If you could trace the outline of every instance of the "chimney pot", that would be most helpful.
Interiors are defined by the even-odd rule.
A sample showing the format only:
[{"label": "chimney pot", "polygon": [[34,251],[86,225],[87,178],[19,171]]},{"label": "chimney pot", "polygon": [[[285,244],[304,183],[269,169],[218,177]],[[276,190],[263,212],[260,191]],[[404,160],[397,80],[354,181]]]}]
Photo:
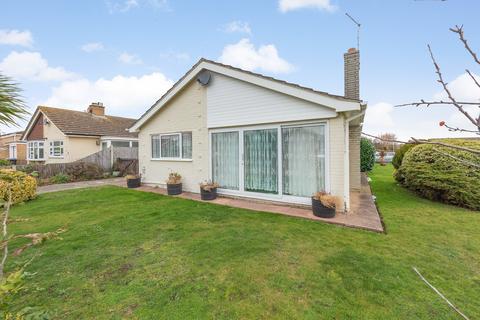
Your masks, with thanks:
[{"label": "chimney pot", "polygon": [[351,99],[360,100],[360,81],[359,77],[360,67],[360,54],[358,50],[354,48],[350,48],[344,55],[344,97]]}]

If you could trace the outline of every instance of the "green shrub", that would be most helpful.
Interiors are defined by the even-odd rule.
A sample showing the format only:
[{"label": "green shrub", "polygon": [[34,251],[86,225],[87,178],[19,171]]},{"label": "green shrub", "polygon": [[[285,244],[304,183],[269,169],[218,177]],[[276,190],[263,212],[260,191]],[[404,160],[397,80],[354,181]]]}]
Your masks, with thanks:
[{"label": "green shrub", "polygon": [[75,180],[88,180],[99,179],[103,178],[103,169],[99,166],[95,164],[91,163],[81,162],[75,162],[68,165],[66,169],[66,173],[71,176]]},{"label": "green shrub", "polygon": [[5,159],[0,159],[0,166],[10,166],[10,161]]},{"label": "green shrub", "polygon": [[396,150],[395,154],[392,160],[392,164],[396,170],[397,169],[400,168],[401,165],[405,154],[406,154],[407,150],[408,152],[413,146],[414,148],[415,144],[404,144],[397,150]]},{"label": "green shrub", "polygon": [[59,173],[54,176],[53,176],[49,179],[50,183],[55,184],[67,183],[68,182],[71,180],[69,175],[63,174],[64,173]]},{"label": "green shrub", "polygon": [[371,141],[365,138],[361,138],[360,147],[360,163],[361,171],[363,172],[370,171],[372,170],[375,163],[375,147]]},{"label": "green shrub", "polygon": [[[395,173],[395,177],[402,185],[426,198],[469,208],[476,210],[480,210],[480,171],[477,167],[466,164],[465,162],[473,163],[480,166],[480,156],[468,152],[435,145],[422,144],[415,147],[405,154],[401,166]],[[471,140],[452,140],[443,140],[450,144],[454,144],[480,150],[480,142]],[[463,162],[455,159],[442,153],[448,154],[452,156],[463,160]]]},{"label": "green shrub", "polygon": [[26,201],[35,198],[36,194],[37,183],[36,179],[30,176],[23,172],[10,169],[0,169],[0,176],[4,176],[0,180],[0,198],[7,202],[8,198],[8,192],[7,192],[9,183],[13,184],[12,191],[12,201],[14,204]]}]

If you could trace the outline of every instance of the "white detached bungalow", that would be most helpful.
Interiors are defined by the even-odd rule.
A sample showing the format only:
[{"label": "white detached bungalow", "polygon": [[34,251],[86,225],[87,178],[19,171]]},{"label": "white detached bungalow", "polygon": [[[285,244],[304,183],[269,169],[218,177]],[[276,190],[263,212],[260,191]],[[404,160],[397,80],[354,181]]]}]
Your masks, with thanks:
[{"label": "white detached bungalow", "polygon": [[142,176],[143,183],[163,186],[170,171],[182,174],[183,190],[199,193],[199,183],[206,180],[216,181],[220,184],[219,194],[291,203],[310,204],[312,193],[323,190],[339,197],[339,209],[349,210],[350,192],[360,189],[360,133],[366,107],[359,99],[359,52],[351,48],[345,55],[345,96],[336,96],[204,59],[197,63],[130,128],[130,132],[138,132],[139,144],[139,166]]}]

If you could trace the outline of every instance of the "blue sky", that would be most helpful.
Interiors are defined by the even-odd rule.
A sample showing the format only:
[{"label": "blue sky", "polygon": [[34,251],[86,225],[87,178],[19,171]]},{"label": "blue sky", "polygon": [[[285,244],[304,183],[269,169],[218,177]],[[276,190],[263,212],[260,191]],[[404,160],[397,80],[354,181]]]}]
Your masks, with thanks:
[{"label": "blue sky", "polygon": [[480,75],[480,66],[475,66],[456,37],[448,28],[463,23],[469,43],[480,52],[479,20],[480,2],[472,0],[423,1],[403,0],[286,0],[230,1],[130,0],[38,1],[2,1],[0,16],[0,71],[13,76],[23,86],[25,98],[32,110],[39,104],[82,110],[92,101],[104,101],[109,114],[138,117],[201,57],[217,60],[335,94],[343,94],[343,53],[350,47],[356,46],[356,27],[344,16],[347,11],[362,23],[361,40],[361,97],[370,104],[364,131],[372,133],[393,132],[402,138],[450,136],[454,135],[437,126],[440,120],[468,127],[467,123],[448,107],[433,107],[429,109],[393,108],[392,105],[423,98],[430,99],[441,94],[426,47],[430,43],[446,77],[459,97],[472,100],[480,100],[480,93],[464,75],[466,67]]}]

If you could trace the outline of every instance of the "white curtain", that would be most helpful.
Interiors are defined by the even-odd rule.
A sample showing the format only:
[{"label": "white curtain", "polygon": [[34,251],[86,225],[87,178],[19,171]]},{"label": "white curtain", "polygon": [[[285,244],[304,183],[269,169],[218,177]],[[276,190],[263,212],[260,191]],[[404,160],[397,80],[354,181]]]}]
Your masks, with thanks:
[{"label": "white curtain", "polygon": [[164,158],[179,158],[180,156],[180,150],[179,134],[173,134],[171,135],[162,135],[161,138],[161,157]]},{"label": "white curtain", "polygon": [[263,129],[261,130],[250,130],[244,132],[244,146],[245,180],[245,190],[249,191],[271,193],[278,193],[278,160],[277,129]]},{"label": "white curtain", "polygon": [[212,133],[212,172],[213,180],[219,184],[221,188],[239,190],[239,132],[222,132],[220,133]]},{"label": "white curtain", "polygon": [[192,132],[183,132],[182,135],[182,158],[185,159],[192,159]]},{"label": "white curtain", "polygon": [[325,190],[325,129],[324,125],[313,125],[304,127],[286,127],[282,128],[282,141],[283,179],[283,193],[289,195],[309,197],[318,191]]}]

